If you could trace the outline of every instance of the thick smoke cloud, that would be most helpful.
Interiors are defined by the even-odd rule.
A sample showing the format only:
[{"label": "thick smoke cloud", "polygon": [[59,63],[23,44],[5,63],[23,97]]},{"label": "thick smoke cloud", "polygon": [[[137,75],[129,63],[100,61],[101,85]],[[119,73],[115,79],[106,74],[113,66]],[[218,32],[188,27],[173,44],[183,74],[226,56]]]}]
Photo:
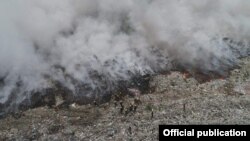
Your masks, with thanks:
[{"label": "thick smoke cloud", "polygon": [[[5,102],[11,94],[17,93],[16,103],[21,102],[25,98],[29,96],[31,91],[37,91],[54,86],[54,82],[59,82],[66,87],[76,92],[75,82],[86,84],[93,89],[97,89],[103,87],[100,81],[93,78],[97,75],[100,76],[111,86],[120,80],[129,80],[133,74],[148,74],[156,73],[163,70],[170,70],[177,64],[191,71],[196,69],[221,73],[228,68],[233,66],[237,62],[237,58],[248,54],[248,45],[250,34],[250,13],[249,15],[250,2],[246,0],[118,0],[15,0],[0,0],[0,102]],[[240,45],[233,42],[234,41],[240,42]],[[81,95],[87,95],[83,91]]]}]

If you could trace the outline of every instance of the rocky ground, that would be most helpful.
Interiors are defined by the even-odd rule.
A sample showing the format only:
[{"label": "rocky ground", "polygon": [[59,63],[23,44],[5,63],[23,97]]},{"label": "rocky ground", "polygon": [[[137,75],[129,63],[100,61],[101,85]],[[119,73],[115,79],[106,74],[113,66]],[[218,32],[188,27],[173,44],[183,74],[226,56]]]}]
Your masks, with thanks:
[{"label": "rocky ground", "polygon": [[100,105],[87,105],[81,106],[73,104],[67,109],[63,109],[43,107],[28,110],[16,115],[10,115],[5,118],[0,120],[0,141],[8,140],[27,141],[31,140],[54,141],[59,141],[64,140],[68,141],[87,140],[98,140],[102,141],[111,140],[127,140],[131,141],[136,140],[157,140],[158,136],[158,125],[161,124],[250,124],[250,58],[244,58],[241,63],[241,68],[233,70],[228,78],[212,80],[208,82],[202,83],[197,82],[194,78],[187,78],[186,75],[178,72],[173,72],[167,75],[160,75],[153,77],[150,83],[150,87],[155,90],[148,94],[142,95],[138,90],[131,90],[136,97],[119,97],[119,94],[113,96],[113,98],[110,102]]}]

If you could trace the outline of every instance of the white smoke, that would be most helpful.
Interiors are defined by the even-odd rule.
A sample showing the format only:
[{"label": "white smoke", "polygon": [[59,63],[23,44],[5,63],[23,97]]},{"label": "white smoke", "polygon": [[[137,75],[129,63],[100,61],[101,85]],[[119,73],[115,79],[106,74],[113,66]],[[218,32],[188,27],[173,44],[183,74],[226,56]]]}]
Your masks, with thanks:
[{"label": "white smoke", "polygon": [[140,73],[141,75],[149,73],[155,73],[162,70],[168,70],[172,68],[172,62],[175,61],[189,69],[196,68],[206,71],[221,71],[233,65],[239,55],[234,52],[223,39],[226,37],[233,40],[242,42],[245,46],[237,49],[238,45],[235,44],[237,50],[241,51],[241,54],[247,54],[246,48],[248,44],[250,35],[250,15],[249,11],[250,5],[250,1],[244,0],[126,0],[0,0],[0,102],[6,101],[11,93],[19,93],[17,103],[30,94],[25,92],[34,91],[38,91],[45,88],[53,87],[53,81],[57,81],[74,91],[75,88],[73,80],[79,82],[90,85],[93,90],[101,85],[93,79],[93,72],[103,76],[112,84],[120,80],[128,80],[132,74]]}]

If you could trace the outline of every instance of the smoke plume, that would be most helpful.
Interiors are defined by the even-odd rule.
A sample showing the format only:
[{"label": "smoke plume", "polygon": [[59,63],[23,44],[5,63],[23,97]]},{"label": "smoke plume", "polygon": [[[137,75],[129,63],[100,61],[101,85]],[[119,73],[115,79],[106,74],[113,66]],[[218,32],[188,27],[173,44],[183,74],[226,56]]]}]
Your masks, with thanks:
[{"label": "smoke plume", "polygon": [[250,1],[244,0],[118,0],[21,0],[0,0],[0,103],[5,103],[11,97],[15,97],[13,101],[17,105],[35,93],[59,85],[65,87],[75,96],[89,96],[111,90],[121,81],[128,81],[135,75],[141,75],[152,74],[173,69],[177,66],[181,67],[190,72],[197,70],[207,73],[212,72],[220,74],[237,64],[237,58],[249,55],[250,23]]}]

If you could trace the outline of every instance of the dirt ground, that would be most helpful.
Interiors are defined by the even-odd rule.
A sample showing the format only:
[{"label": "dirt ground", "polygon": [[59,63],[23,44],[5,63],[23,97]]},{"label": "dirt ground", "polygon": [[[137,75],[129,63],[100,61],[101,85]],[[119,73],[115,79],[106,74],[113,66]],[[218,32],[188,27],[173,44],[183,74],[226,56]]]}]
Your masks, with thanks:
[{"label": "dirt ground", "polygon": [[116,141],[125,140],[134,141],[141,140],[139,141],[157,140],[158,136],[158,125],[161,124],[250,124],[250,58],[241,59],[241,68],[233,70],[228,78],[224,79],[218,79],[203,83],[199,83],[193,78],[187,78],[184,74],[177,72],[173,72],[168,75],[159,75],[152,78],[150,85],[155,90],[149,94],[141,95],[140,92],[135,91],[135,97],[124,97],[117,100],[118,94],[114,96],[110,102],[100,105],[88,105],[80,106],[73,103],[69,109],[62,109],[43,107],[28,110],[17,115],[10,115],[5,118],[0,120],[0,141],[27,141],[31,140],[52,141],[64,141],[90,140],[107,141],[105,140]]}]

